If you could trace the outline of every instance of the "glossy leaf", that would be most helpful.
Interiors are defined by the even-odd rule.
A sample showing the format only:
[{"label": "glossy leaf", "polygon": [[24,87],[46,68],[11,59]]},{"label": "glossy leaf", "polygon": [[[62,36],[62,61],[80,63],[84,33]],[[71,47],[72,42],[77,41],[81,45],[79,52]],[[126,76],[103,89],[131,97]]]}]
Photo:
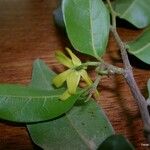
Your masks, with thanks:
[{"label": "glossy leaf", "polygon": [[68,36],[74,48],[80,52],[91,55],[97,58],[103,55],[105,51],[108,39],[109,33],[110,22],[108,10],[107,9],[103,3],[102,0],[63,0],[62,7],[64,20]]},{"label": "glossy leaf", "polygon": [[138,28],[143,28],[149,25],[150,23],[150,10],[149,8],[150,4],[150,0],[115,0],[113,4],[114,8],[117,13],[117,15],[121,18],[126,20],[131,23]]},{"label": "glossy leaf", "polygon": [[86,149],[96,150],[101,143],[108,137],[113,134],[114,134],[114,132],[110,124],[102,110],[101,110],[93,100],[91,100],[88,102],[81,106],[76,106],[71,109],[67,114],[60,118],[48,122],[29,125],[28,124],[28,129],[33,141],[39,146],[44,149],[49,150],[52,148],[55,150],[61,149],[62,150],[88,150]]},{"label": "glossy leaf", "polygon": [[32,77],[32,81],[29,85],[30,87],[38,89],[42,89],[43,91],[43,89],[48,90],[54,89],[53,84],[50,84],[52,81],[54,77],[55,75],[56,77],[56,73],[55,73],[51,70],[49,68],[44,62],[38,59],[34,61],[33,66]]},{"label": "glossy leaf", "polygon": [[[18,122],[33,122],[42,121],[54,118],[59,116],[63,114],[69,110],[74,104],[75,102],[78,98],[80,94],[77,94],[68,98],[65,102],[60,101],[59,98],[62,93],[65,91],[61,89],[59,90],[48,90],[53,86],[49,85],[50,83],[50,77],[47,81],[47,77],[51,74],[51,71],[47,70],[47,68],[39,59],[34,65],[34,69],[33,74],[32,83],[37,83],[29,87],[25,87],[18,85],[0,85],[0,118],[3,119]],[[47,90],[43,90],[42,91],[41,86],[43,89],[46,87]],[[39,90],[37,86],[38,85],[39,86],[40,84]],[[52,75],[54,74],[53,72]],[[42,77],[42,82],[41,80]],[[35,87],[37,88],[32,88]]]},{"label": "glossy leaf", "polygon": [[113,135],[109,137],[100,145],[101,146],[97,149],[100,150],[134,150],[134,148],[128,140],[121,135]]},{"label": "glossy leaf", "polygon": [[148,64],[150,64],[150,27],[144,31],[143,34],[142,34],[134,41],[128,43],[128,52],[135,56],[144,62]]},{"label": "glossy leaf", "polygon": [[[73,150],[78,148],[83,150],[89,148],[89,147],[95,149],[108,137],[113,134],[114,134],[114,132],[110,123],[103,112],[97,105],[93,100],[92,100],[87,103],[81,106],[76,106],[71,109],[67,114],[62,117],[50,121],[39,123],[38,123],[27,125],[30,135],[33,141],[36,144],[42,148],[47,150],[52,148],[57,150],[58,149],[67,150],[71,149]],[[40,81],[38,79],[37,82],[32,82],[32,86],[41,89],[42,86],[43,90],[53,89],[53,87],[45,86],[43,85],[46,83],[41,82],[41,87],[36,85],[39,85]],[[42,76],[42,71],[41,73],[40,71],[38,76]],[[33,76],[31,81],[35,81],[34,76]],[[34,72],[37,72],[35,67],[33,68],[35,68]],[[39,63],[43,66],[42,62]],[[46,72],[45,70],[45,74],[47,74]]]}]

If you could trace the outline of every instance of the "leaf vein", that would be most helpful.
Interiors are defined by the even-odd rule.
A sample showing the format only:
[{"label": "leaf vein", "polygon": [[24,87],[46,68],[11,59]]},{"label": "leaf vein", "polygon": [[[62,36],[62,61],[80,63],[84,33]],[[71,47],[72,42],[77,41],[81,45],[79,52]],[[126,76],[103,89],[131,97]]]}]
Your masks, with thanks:
[{"label": "leaf vein", "polygon": [[135,55],[140,53],[141,52],[145,49],[149,47],[150,47],[150,43],[148,43],[148,44],[142,47],[138,50],[133,52],[131,51],[129,51],[133,53],[131,54],[135,54]]}]

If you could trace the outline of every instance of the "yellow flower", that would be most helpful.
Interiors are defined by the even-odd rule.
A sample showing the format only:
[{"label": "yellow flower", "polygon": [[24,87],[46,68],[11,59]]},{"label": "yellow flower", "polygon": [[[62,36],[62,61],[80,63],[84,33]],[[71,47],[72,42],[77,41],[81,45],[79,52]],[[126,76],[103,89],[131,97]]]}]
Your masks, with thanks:
[{"label": "yellow flower", "polygon": [[69,69],[61,73],[55,77],[54,76],[53,83],[56,87],[61,87],[65,81],[67,84],[67,89],[60,97],[61,100],[65,100],[71,95],[76,93],[77,87],[81,78],[85,81],[88,86],[89,86],[93,83],[89,76],[88,75],[85,69],[87,68],[83,67],[82,68],[82,63],[78,57],[74,54],[72,52],[69,48],[66,48],[67,51],[71,58],[71,59],[65,55],[60,51],[58,51],[56,52],[56,56],[57,60],[65,66],[69,68]]}]

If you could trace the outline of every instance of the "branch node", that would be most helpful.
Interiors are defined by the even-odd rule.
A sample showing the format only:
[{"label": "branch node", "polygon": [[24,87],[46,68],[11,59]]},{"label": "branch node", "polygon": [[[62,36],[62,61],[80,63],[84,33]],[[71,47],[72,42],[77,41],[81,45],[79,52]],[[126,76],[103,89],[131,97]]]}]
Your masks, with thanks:
[{"label": "branch node", "polygon": [[150,115],[149,110],[146,99],[145,99],[140,91],[140,90],[134,78],[132,68],[130,64],[130,63],[126,49],[127,49],[127,47],[125,43],[123,42],[118,33],[116,27],[116,14],[114,12],[113,8],[112,8],[110,0],[107,0],[107,1],[110,11],[112,18],[112,23],[111,28],[110,28],[113,34],[117,44],[120,49],[123,62],[125,70],[124,74],[124,78],[125,78],[128,85],[129,86],[133,96],[138,104],[141,115],[144,125],[144,130],[147,134],[147,138],[150,144]]}]

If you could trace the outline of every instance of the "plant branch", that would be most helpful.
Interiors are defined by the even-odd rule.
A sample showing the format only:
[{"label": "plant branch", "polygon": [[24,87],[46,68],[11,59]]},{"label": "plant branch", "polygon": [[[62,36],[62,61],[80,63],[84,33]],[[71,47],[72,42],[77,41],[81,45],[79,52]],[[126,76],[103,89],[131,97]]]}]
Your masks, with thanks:
[{"label": "plant branch", "polygon": [[74,69],[79,70],[81,70],[79,69],[85,68],[89,66],[93,66],[96,67],[96,72],[99,74],[103,75],[118,74],[124,74],[124,69],[119,67],[115,66],[103,61],[104,60],[99,60],[99,62],[89,62],[83,63],[79,66],[78,66]]},{"label": "plant branch", "polygon": [[94,95],[96,98],[98,94],[99,97],[99,94],[97,90],[98,85],[102,77],[103,76],[97,75],[96,79],[93,84],[89,92],[89,96],[87,98],[85,102],[89,101],[93,94],[94,94]]},{"label": "plant branch", "polygon": [[141,93],[134,78],[132,68],[129,61],[128,56],[125,45],[121,39],[116,29],[116,14],[113,9],[111,5],[110,0],[107,0],[107,2],[109,6],[112,18],[112,23],[111,30],[118,45],[119,49],[120,49],[123,62],[125,71],[124,74],[124,76],[128,85],[129,85],[131,92],[139,107],[139,108],[144,125],[144,129],[147,135],[148,142],[150,143],[150,116],[148,108],[148,104],[146,100]]},{"label": "plant branch", "polygon": [[98,67],[96,68],[96,72],[102,75],[107,75],[120,74],[124,74],[124,69],[119,67],[115,66],[103,61],[103,60],[100,59],[100,63]]}]

